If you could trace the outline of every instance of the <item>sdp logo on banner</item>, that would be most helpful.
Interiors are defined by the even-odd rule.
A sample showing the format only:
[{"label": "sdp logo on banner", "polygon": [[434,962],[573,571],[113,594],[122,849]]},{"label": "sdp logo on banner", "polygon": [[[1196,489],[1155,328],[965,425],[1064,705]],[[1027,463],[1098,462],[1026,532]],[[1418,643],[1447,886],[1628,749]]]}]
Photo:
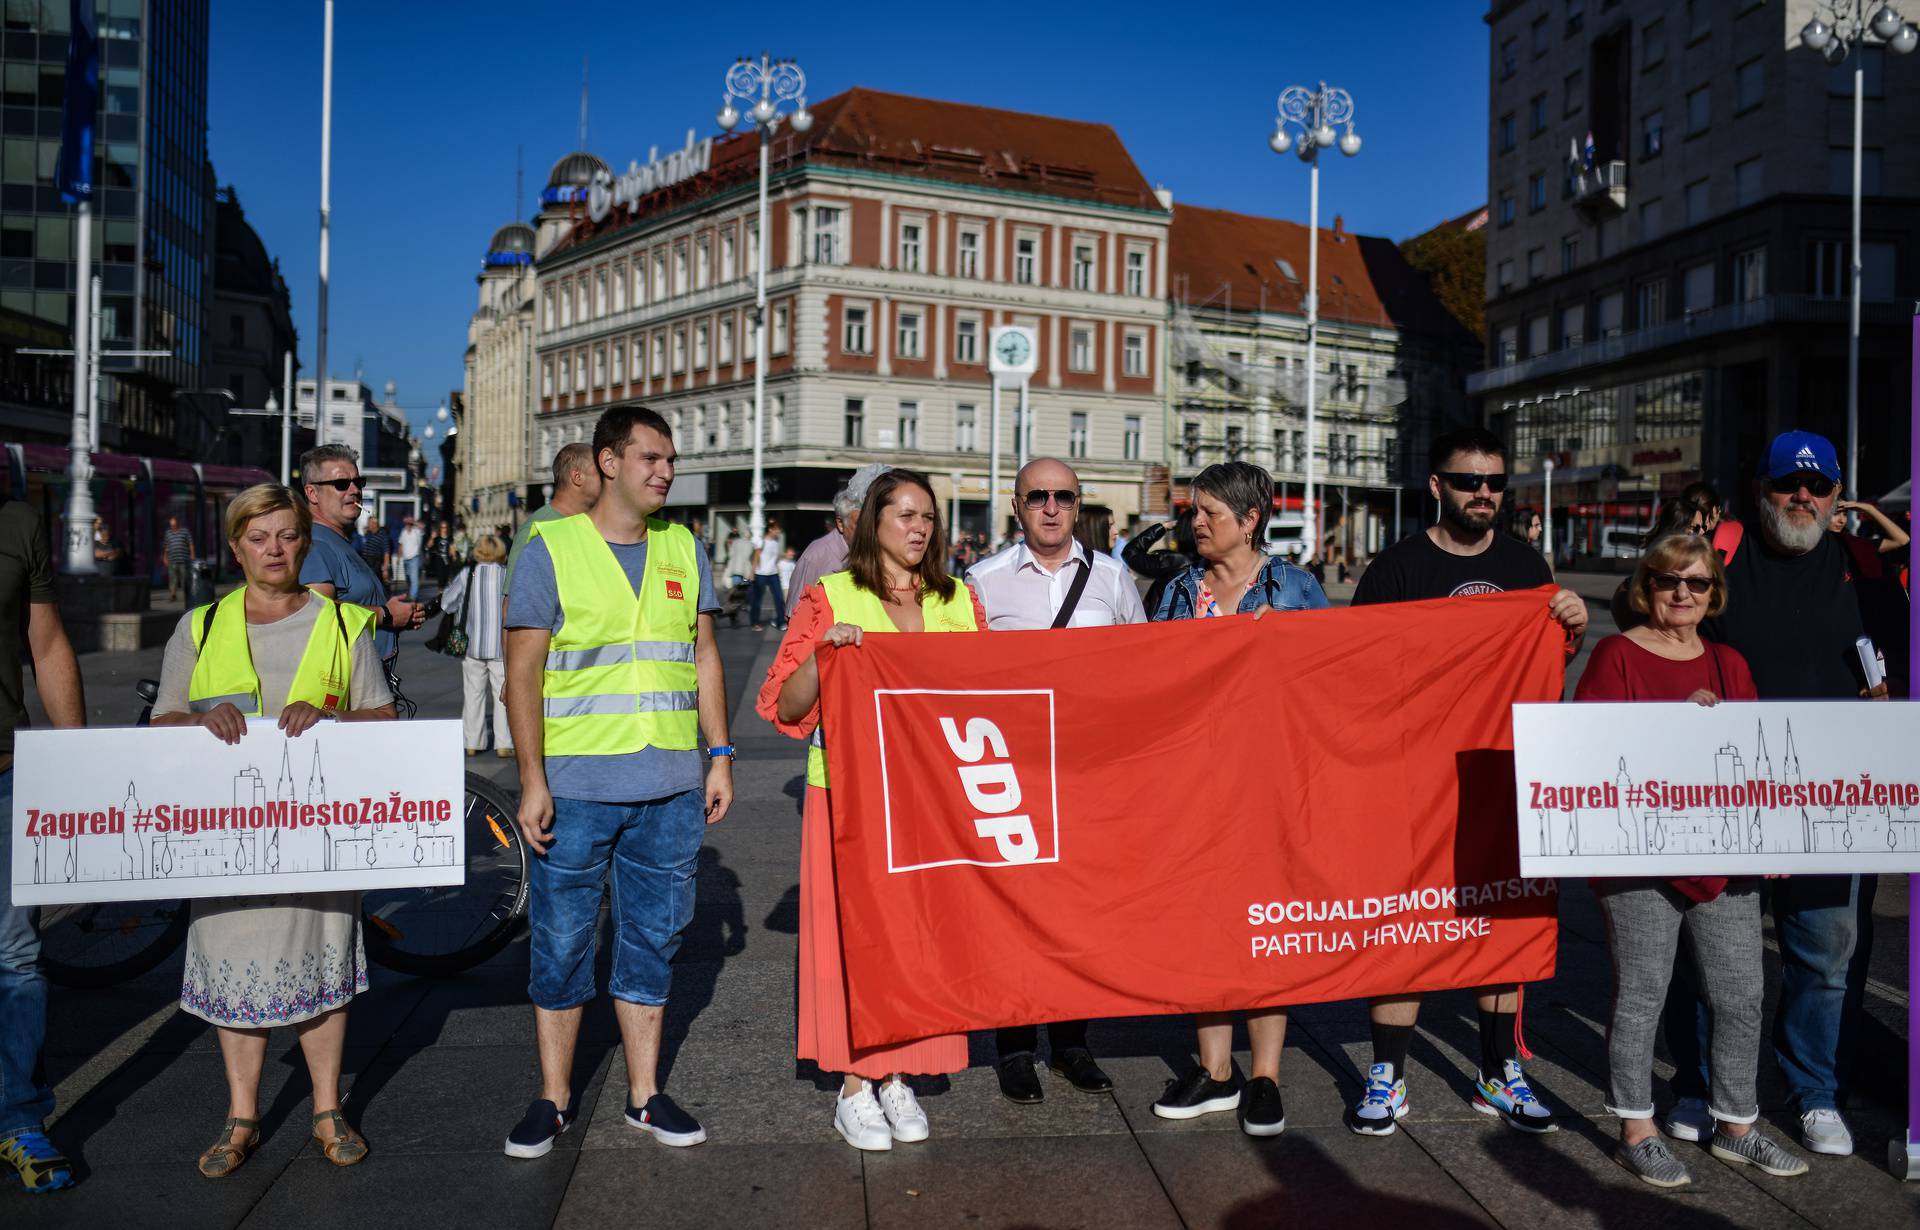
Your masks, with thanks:
[{"label": "sdp logo on banner", "polygon": [[1059,827],[1055,763],[1054,698],[1051,689],[992,691],[921,689],[875,689],[875,699],[889,870],[892,874],[949,866],[1009,867],[1059,862]]}]

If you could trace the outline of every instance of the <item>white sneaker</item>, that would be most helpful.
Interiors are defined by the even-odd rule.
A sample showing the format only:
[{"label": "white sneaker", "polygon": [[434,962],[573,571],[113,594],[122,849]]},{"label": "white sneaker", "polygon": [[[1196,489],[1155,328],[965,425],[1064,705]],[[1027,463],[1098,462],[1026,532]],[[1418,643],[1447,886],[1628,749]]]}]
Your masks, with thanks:
[{"label": "white sneaker", "polygon": [[1837,1110],[1824,1108],[1806,1112],[1801,1117],[1803,1146],[1812,1152],[1840,1156],[1852,1155],[1854,1144],[1850,1130]]},{"label": "white sneaker", "polygon": [[904,1143],[924,1142],[930,1135],[930,1123],[910,1087],[896,1078],[880,1085],[878,1097],[891,1131],[892,1140]]},{"label": "white sneaker", "polygon": [[1679,1099],[1663,1121],[1662,1128],[1665,1134],[1674,1139],[1691,1142],[1707,1140],[1713,1129],[1713,1120],[1704,1099],[1688,1097]]},{"label": "white sneaker", "polygon": [[875,1096],[870,1082],[863,1082],[860,1091],[850,1098],[842,1094],[836,1098],[835,1128],[854,1148],[866,1151],[886,1151],[892,1149],[893,1137],[885,1113]]}]

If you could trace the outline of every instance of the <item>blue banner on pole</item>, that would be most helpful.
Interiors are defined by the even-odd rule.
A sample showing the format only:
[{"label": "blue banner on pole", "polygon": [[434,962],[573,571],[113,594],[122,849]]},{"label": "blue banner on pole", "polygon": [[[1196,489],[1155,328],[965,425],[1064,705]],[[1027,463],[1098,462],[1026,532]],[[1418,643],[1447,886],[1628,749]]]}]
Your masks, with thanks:
[{"label": "blue banner on pole", "polygon": [[71,32],[66,64],[61,146],[56,181],[64,201],[74,203],[91,200],[93,194],[94,136],[99,94],[99,60],[94,0],[70,0]]}]

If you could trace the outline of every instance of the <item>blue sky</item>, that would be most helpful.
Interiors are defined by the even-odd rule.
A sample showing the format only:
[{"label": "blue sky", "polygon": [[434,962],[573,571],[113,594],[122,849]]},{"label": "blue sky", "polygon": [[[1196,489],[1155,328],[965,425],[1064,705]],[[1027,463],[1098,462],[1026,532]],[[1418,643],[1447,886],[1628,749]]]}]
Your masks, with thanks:
[{"label": "blue sky", "polygon": [[[1306,169],[1265,147],[1279,90],[1324,79],[1353,93],[1362,154],[1325,164],[1321,221],[1343,213],[1348,230],[1402,239],[1484,200],[1488,47],[1483,4],[1463,0],[1298,6],[1222,4],[948,5],[573,3],[336,0],[329,368],[343,378],[360,366],[376,392],[390,378],[418,424],[461,380],[466,321],[475,303],[474,277],[490,234],[515,216],[515,148],[524,147],[526,218],[553,162],[578,146],[582,57],[590,60],[589,148],[616,165],[683,141],[688,126],[712,134],[724,71],[736,55],[765,49],[800,61],[815,99],[859,86],[1110,123],[1150,181],[1165,183],[1179,201],[1306,220]],[[315,326],[322,5],[318,0],[213,0],[208,143],[219,182],[231,185],[290,283],[304,374],[311,374]]]}]

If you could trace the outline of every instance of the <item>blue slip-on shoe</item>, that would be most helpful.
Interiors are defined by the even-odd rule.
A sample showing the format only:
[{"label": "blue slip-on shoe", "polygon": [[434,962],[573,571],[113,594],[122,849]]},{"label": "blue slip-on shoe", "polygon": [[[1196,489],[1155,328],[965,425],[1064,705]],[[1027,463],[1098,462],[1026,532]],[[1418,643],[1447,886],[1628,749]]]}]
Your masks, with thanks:
[{"label": "blue slip-on shoe", "polygon": [[705,1129],[691,1116],[684,1111],[665,1093],[655,1093],[642,1107],[626,1106],[625,1117],[627,1123],[650,1133],[663,1144],[675,1147],[686,1147],[702,1143],[708,1138]]},{"label": "blue slip-on shoe", "polygon": [[504,1150],[507,1156],[525,1159],[539,1158],[551,1151],[558,1136],[566,1131],[574,1121],[577,1112],[571,1108],[562,1111],[550,1100],[540,1099],[531,1104],[523,1118],[510,1132]]}]

